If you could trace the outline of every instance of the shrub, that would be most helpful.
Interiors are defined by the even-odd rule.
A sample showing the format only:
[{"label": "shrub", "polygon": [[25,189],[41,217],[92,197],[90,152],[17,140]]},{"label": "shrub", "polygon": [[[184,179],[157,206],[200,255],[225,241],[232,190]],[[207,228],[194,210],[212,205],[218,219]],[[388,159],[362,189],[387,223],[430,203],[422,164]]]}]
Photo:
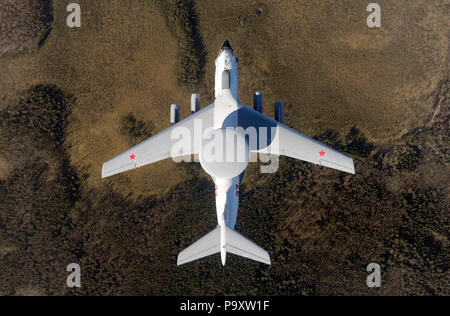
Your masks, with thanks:
[{"label": "shrub", "polygon": [[190,87],[198,83],[201,71],[202,65],[201,53],[203,49],[203,45],[198,32],[196,24],[196,20],[192,1],[188,0],[158,0],[157,3],[166,16],[169,26],[177,38],[180,46],[181,52],[179,57],[177,75],[181,84]]},{"label": "shrub", "polygon": [[398,161],[396,165],[396,168],[401,171],[410,171],[408,172],[414,171],[419,163],[421,155],[420,151],[417,146],[409,145],[405,145],[407,146],[402,147],[399,153]]},{"label": "shrub", "polygon": [[64,133],[67,123],[67,119],[70,113],[70,109],[69,104],[74,101],[73,97],[65,93],[54,85],[38,85],[26,91],[19,99],[17,103],[9,107],[7,111],[2,114],[2,123],[5,125],[2,132],[5,132],[11,137],[19,135],[28,135],[32,137],[37,141],[58,146],[62,144],[64,139]]},{"label": "shrub", "polygon": [[375,146],[369,142],[362,132],[355,126],[353,126],[350,131],[345,140],[346,144],[344,151],[351,155],[358,156],[363,158],[367,158],[375,148]]},{"label": "shrub", "polygon": [[139,142],[151,137],[154,129],[153,122],[147,122],[140,120],[136,119],[132,112],[127,115],[121,118],[121,129],[123,134],[129,136],[132,141],[139,141]]}]

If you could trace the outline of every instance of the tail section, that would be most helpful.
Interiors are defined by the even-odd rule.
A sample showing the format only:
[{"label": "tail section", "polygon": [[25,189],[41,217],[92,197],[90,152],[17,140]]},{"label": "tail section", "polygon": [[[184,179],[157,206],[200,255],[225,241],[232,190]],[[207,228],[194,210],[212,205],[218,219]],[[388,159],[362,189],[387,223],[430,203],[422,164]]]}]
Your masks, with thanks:
[{"label": "tail section", "polygon": [[[259,262],[270,265],[271,261],[268,252],[235,231],[228,227],[224,227],[218,226],[217,228],[180,253],[178,257],[177,265],[182,265],[217,253],[221,253],[222,259],[222,263],[225,264],[225,258],[227,252]],[[225,250],[222,248],[225,244]]]},{"label": "tail section", "polygon": [[270,256],[267,251],[257,245],[253,242],[248,239],[237,232],[233,230],[226,226],[227,242],[227,252],[243,257],[256,261],[269,265],[271,264]]},{"label": "tail section", "polygon": [[217,228],[205,236],[183,251],[178,255],[177,265],[181,265],[215,254],[220,252],[220,225]]}]

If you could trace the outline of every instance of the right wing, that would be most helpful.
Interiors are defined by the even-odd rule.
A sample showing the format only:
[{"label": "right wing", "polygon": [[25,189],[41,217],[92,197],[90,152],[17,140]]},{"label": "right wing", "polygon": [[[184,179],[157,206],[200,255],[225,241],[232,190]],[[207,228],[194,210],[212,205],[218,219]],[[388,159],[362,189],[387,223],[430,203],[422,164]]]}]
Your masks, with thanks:
[{"label": "right wing", "polygon": [[226,226],[226,234],[227,252],[246,258],[256,261],[264,263],[270,265],[271,263],[270,256],[268,252],[248,239],[237,232]]},{"label": "right wing", "polygon": [[[252,152],[272,154],[273,155],[282,155],[338,170],[353,174],[355,174],[353,159],[339,152],[276,121],[243,105],[238,111],[238,124],[245,129],[252,127],[256,128],[258,135],[258,144],[251,149]],[[264,145],[261,141],[261,137],[268,140]],[[266,131],[267,135],[260,135],[262,131]]]},{"label": "right wing", "polygon": [[[193,137],[190,137],[190,145],[188,142],[184,148],[191,149],[187,152],[184,150],[183,155],[171,153],[175,144],[179,143],[180,139],[172,139],[172,133],[185,130],[190,132],[190,136],[192,136],[199,132],[203,133],[204,130],[213,126],[214,110],[214,103],[176,124],[116,157],[104,163],[102,171],[102,178],[110,177],[117,174],[144,166],[148,164],[160,161],[165,159],[178,157],[193,154],[197,154],[200,149],[195,142]],[[195,122],[199,122],[200,119],[202,131],[194,130]],[[199,129],[200,124],[195,126]]]}]

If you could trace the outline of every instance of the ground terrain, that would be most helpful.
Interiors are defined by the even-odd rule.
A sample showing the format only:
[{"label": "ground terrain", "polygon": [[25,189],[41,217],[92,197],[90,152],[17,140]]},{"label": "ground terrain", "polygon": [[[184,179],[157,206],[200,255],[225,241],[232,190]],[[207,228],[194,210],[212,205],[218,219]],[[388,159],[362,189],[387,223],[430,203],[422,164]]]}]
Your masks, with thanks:
[{"label": "ground terrain", "polygon": [[[449,150],[449,4],[444,1],[383,1],[383,28],[369,31],[365,23],[365,1],[137,1],[77,1],[83,9],[82,29],[70,29],[65,25],[67,3],[63,1],[27,1],[27,5],[5,0],[0,1],[0,118],[0,294],[11,295],[151,294],[188,295],[238,294],[341,295],[449,294],[448,262]],[[223,41],[229,38],[240,61],[240,101],[250,106],[254,90],[264,91],[265,113],[272,116],[272,104],[280,99],[286,102],[286,123],[355,157],[357,174],[351,176],[284,158],[276,175],[259,175],[257,165],[252,165],[243,183],[237,230],[270,251],[274,265],[267,267],[232,256],[226,269],[222,268],[217,256],[176,268],[176,254],[215,226],[213,184],[196,165],[179,165],[166,161],[105,180],[100,179],[102,163],[169,125],[169,104],[182,103],[182,116],[188,115],[191,92],[201,92],[203,107],[214,99],[214,60]],[[65,287],[66,265],[77,261],[83,268],[83,289],[70,291]],[[365,267],[373,261],[383,266],[383,287],[378,290],[367,290]]]}]

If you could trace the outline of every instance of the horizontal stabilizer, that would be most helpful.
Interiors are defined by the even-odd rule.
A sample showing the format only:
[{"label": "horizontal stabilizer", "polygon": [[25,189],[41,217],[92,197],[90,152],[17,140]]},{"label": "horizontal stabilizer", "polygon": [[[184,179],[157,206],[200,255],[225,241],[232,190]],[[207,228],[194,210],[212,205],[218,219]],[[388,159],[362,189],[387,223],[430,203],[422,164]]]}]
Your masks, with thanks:
[{"label": "horizontal stabilizer", "polygon": [[181,265],[203,258],[220,252],[220,226],[214,230],[183,251],[178,255],[177,265]]},{"label": "horizontal stabilizer", "polygon": [[[271,261],[268,252],[263,249],[237,232],[226,226],[226,251],[233,254],[259,262],[270,265]],[[205,236],[183,251],[178,256],[177,265],[181,265],[215,254],[220,253],[221,235],[221,228],[219,225],[217,228]]]},{"label": "horizontal stabilizer", "polygon": [[226,234],[227,246],[227,252],[243,257],[266,264],[270,265],[271,263],[270,256],[268,252],[237,232],[228,227],[227,228]]}]

